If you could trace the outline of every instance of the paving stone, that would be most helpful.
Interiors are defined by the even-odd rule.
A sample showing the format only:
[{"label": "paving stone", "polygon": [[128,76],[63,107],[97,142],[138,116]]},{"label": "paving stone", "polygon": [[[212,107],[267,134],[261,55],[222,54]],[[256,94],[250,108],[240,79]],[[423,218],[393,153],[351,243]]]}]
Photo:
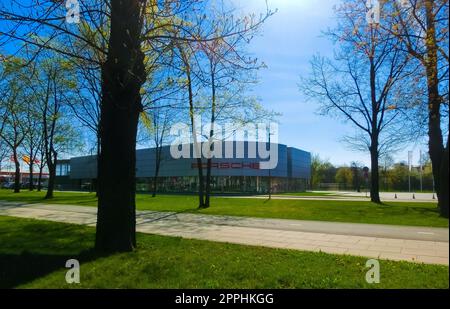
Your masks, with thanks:
[{"label": "paving stone", "polygon": [[[319,233],[297,230],[300,223],[296,225],[296,230],[286,230],[284,225],[277,226],[285,221],[277,219],[242,218],[222,216],[212,216],[192,214],[178,214],[166,212],[144,211],[137,211],[137,232],[195,239],[241,244],[246,245],[309,251],[351,255],[392,260],[449,265],[449,243],[440,241],[430,241],[347,235],[328,233]],[[94,226],[96,222],[96,207],[90,207],[33,204],[23,205],[9,204],[6,208],[0,201],[0,215],[6,215],[27,218],[35,218],[59,222],[64,222]]]},{"label": "paving stone", "polygon": [[368,250],[364,250],[349,248],[346,253],[348,255],[352,255],[365,257],[374,258],[379,258],[381,254],[381,252]]},{"label": "paving stone", "polygon": [[401,253],[402,249],[402,247],[400,246],[396,246],[378,245],[372,245],[370,246],[369,246],[368,250],[383,252],[397,253]]},{"label": "paving stone", "polygon": [[339,254],[343,254],[347,252],[349,250],[346,248],[333,247],[323,246],[318,246],[317,249],[322,252],[326,253]]},{"label": "paving stone", "polygon": [[448,265],[449,263],[449,259],[447,256],[446,258],[442,257],[423,256],[422,256],[418,256],[417,258],[417,262],[421,262],[429,264],[439,264]]},{"label": "paving stone", "polygon": [[384,259],[396,261],[402,261],[417,262],[417,255],[398,253],[389,253],[381,252],[380,257],[382,259]]}]

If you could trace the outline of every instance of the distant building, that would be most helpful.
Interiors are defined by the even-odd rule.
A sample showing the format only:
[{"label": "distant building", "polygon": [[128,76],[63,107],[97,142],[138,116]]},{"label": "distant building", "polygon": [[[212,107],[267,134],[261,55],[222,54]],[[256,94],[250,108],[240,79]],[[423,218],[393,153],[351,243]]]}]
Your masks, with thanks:
[{"label": "distant building", "polygon": [[[7,183],[13,183],[15,180],[15,172],[11,171],[0,171],[0,184]],[[26,172],[21,172],[20,175],[20,182],[21,184],[25,184],[30,182],[30,173]],[[48,173],[44,173],[40,176],[42,177],[42,182],[45,184],[49,177]],[[39,173],[35,172],[34,174],[33,172],[33,180],[34,184],[37,184],[39,176]]]},{"label": "distant building", "polygon": [[[255,147],[255,142],[224,142],[222,148],[228,147],[232,143],[232,158],[212,158],[212,190],[216,193],[267,193],[271,182],[273,192],[302,191],[308,189],[311,172],[311,156],[309,152],[279,144],[271,144],[272,147],[278,147],[278,161],[275,168],[270,170],[261,168],[261,163],[266,161],[257,154],[256,157],[249,155],[249,147]],[[198,188],[198,169],[197,158],[186,158],[174,159],[171,155],[169,146],[164,146],[162,150],[162,157],[159,174],[157,179],[159,192],[196,192]],[[64,190],[94,190],[97,182],[97,161],[96,156],[86,156],[84,157],[76,157],[69,160],[59,161],[57,165],[57,188]],[[136,165],[137,191],[151,191],[155,169],[156,148],[136,150]],[[206,172],[206,159],[202,158],[203,167]]]}]

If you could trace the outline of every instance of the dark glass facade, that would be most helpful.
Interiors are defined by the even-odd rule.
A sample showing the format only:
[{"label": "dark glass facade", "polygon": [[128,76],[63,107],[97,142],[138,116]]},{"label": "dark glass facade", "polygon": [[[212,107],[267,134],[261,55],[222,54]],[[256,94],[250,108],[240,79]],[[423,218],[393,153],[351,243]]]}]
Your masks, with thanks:
[{"label": "dark glass facade", "polygon": [[[268,193],[270,184],[274,193],[306,190],[309,186],[311,159],[310,153],[294,148],[279,144],[270,144],[270,148],[276,149],[276,163],[273,169],[262,168],[263,163],[273,158],[261,158],[255,150],[257,143],[245,142],[240,143],[224,142],[223,148],[232,146],[232,158],[212,158],[212,189],[214,193],[238,193],[259,194]],[[159,173],[156,179],[157,187],[159,192],[174,193],[189,193],[198,191],[198,170],[197,159],[192,158],[192,147],[189,157],[175,159],[171,152],[170,145],[162,148],[162,157]],[[70,164],[60,164],[61,176],[65,178],[66,182],[58,187],[63,190],[95,190],[97,167],[96,156],[70,158]],[[155,176],[156,156],[156,149],[142,149],[136,151],[136,166],[137,192],[148,192],[152,191]],[[203,159],[204,176],[206,174],[206,159]],[[266,148],[269,149],[269,144],[265,144]]]}]

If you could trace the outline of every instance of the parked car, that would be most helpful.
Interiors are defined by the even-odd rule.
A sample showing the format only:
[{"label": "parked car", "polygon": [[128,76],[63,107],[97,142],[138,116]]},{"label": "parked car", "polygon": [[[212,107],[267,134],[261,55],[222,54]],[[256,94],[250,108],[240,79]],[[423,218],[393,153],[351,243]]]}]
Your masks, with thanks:
[{"label": "parked car", "polygon": [[7,189],[13,189],[14,187],[14,183],[10,182],[7,182],[3,184],[2,187],[2,188]]}]

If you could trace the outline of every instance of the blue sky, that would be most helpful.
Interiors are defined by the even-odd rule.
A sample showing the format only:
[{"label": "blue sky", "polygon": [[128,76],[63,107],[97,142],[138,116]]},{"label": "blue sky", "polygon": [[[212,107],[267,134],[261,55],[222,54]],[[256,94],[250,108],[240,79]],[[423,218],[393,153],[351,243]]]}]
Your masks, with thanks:
[{"label": "blue sky", "polygon": [[[341,140],[344,135],[353,135],[356,129],[339,119],[321,116],[316,113],[318,105],[312,101],[307,101],[298,88],[301,76],[307,76],[310,69],[309,61],[314,54],[319,53],[323,56],[333,56],[333,45],[320,33],[335,24],[333,6],[341,2],[337,0],[268,0],[269,8],[279,10],[275,15],[268,19],[264,25],[260,36],[255,38],[250,45],[250,52],[268,65],[268,69],[263,70],[259,73],[260,83],[254,90],[254,94],[261,98],[263,105],[283,114],[280,119],[280,131],[279,142],[319,154],[323,158],[329,159],[333,164],[341,165],[356,161],[369,165],[370,161],[368,153],[361,153],[348,150]],[[233,0],[240,9],[245,12],[263,12],[265,8],[265,0]],[[395,156],[396,160],[407,160],[407,150],[414,150],[414,162],[419,159],[419,149],[427,150],[425,144],[411,146]]]},{"label": "blue sky", "polygon": [[[346,135],[353,135],[356,131],[350,124],[346,124],[340,119],[321,116],[316,113],[318,106],[316,102],[306,100],[298,88],[301,76],[307,76],[310,69],[309,61],[314,54],[319,53],[323,56],[333,56],[333,44],[321,35],[321,31],[333,26],[335,22],[333,11],[333,6],[339,4],[341,0],[267,0],[269,7],[273,10],[278,9],[277,13],[266,21],[262,28],[261,35],[254,38],[249,47],[249,51],[260,60],[267,64],[268,68],[259,72],[260,82],[254,89],[254,93],[260,98],[263,105],[270,109],[281,113],[279,142],[319,154],[322,158],[329,159],[333,164],[338,165],[348,164],[352,161],[358,161],[369,166],[370,162],[368,153],[360,153],[348,149],[340,140]],[[266,0],[230,0],[244,13],[253,12],[257,13],[266,11]],[[414,150],[414,162],[418,161],[420,148],[425,152],[427,148],[422,140],[422,144],[412,145],[394,157],[399,161],[407,161],[407,150]]]}]

